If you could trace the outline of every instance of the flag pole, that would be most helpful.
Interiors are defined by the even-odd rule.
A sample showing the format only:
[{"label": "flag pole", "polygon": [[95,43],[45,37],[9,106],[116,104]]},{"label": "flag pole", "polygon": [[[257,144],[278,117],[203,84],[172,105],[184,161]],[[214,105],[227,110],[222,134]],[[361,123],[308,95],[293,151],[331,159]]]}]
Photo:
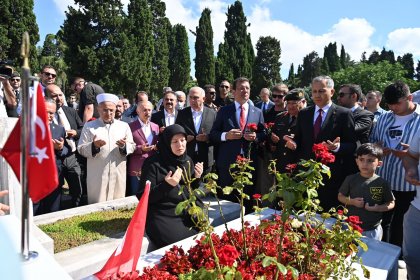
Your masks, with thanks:
[{"label": "flag pole", "polygon": [[[24,32],[22,40],[21,53],[23,59],[22,74],[22,102],[21,125],[21,137],[20,141],[21,151],[21,175],[20,173],[22,192],[22,209],[21,232],[21,252],[23,261],[28,261],[37,257],[39,253],[29,250],[29,211],[30,213],[29,204],[28,180],[27,176],[28,172],[27,155],[31,154],[35,151],[35,147],[34,137],[28,141],[28,128],[31,128],[31,115],[30,92],[29,88],[32,80],[34,79],[31,75],[29,65],[29,51],[30,47],[29,36],[27,32]],[[31,105],[36,107],[36,102]],[[33,96],[37,96],[34,93]],[[27,152],[29,147],[29,153]]]}]

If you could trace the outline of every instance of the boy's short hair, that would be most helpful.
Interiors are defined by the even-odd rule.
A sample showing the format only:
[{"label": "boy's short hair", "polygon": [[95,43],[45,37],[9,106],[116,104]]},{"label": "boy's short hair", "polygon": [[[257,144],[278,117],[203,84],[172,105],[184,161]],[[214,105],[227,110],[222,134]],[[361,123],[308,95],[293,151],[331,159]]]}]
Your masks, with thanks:
[{"label": "boy's short hair", "polygon": [[400,98],[406,97],[410,95],[410,91],[409,86],[405,83],[401,81],[397,81],[385,87],[384,93],[383,95],[387,104],[396,104],[398,103]]},{"label": "boy's short hair", "polygon": [[383,149],[379,146],[375,144],[371,143],[364,143],[366,144],[362,144],[356,151],[356,157],[362,156],[365,155],[370,155],[375,157],[379,160],[382,160],[383,154]]}]

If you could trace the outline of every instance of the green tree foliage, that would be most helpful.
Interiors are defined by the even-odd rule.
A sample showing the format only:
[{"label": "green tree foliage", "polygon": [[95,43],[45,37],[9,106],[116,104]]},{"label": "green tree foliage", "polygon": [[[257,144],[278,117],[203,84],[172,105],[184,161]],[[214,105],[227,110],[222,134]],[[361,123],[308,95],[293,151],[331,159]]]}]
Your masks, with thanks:
[{"label": "green tree foliage", "polygon": [[222,72],[218,69],[215,71],[218,71],[217,77],[220,81],[220,77],[227,77],[231,76],[235,78],[242,76],[252,79],[252,68],[255,57],[251,40],[250,35],[247,31],[247,25],[241,1],[235,1],[235,3],[228,7],[226,26],[226,30],[224,34],[224,45],[221,52],[219,46],[218,60],[217,64],[223,67],[231,68],[231,71]]},{"label": "green tree foliage", "polygon": [[378,53],[375,49],[371,54],[368,59],[368,63],[375,64],[379,62],[381,60],[379,52]]},{"label": "green tree foliage", "polygon": [[321,73],[321,68],[322,60],[315,51],[311,52],[311,53],[304,57],[303,61],[301,79],[300,87],[304,87],[310,85],[310,82],[311,84],[313,78],[320,75]]},{"label": "green tree foliage", "polygon": [[403,66],[407,73],[406,74],[406,78],[409,79],[413,79],[415,74],[414,71],[414,63],[413,56],[411,53],[407,53],[402,56],[403,57],[398,56],[397,61],[398,62],[403,65]]},{"label": "green tree foliage", "polygon": [[321,68],[322,73],[325,73],[323,74],[328,75],[330,72],[328,60],[328,58],[324,56],[322,59]]},{"label": "green tree foliage", "polygon": [[148,92],[150,90],[152,79],[152,64],[154,52],[152,25],[152,13],[149,7],[147,0],[131,0],[128,6],[128,15],[124,27],[124,32],[120,35],[122,36],[121,59],[122,61],[120,69],[123,75],[123,79],[121,86],[125,94],[132,98],[137,90],[143,90]]},{"label": "green tree foliage", "polygon": [[332,74],[332,78],[334,79],[336,85],[339,85],[349,83],[354,83],[360,85],[363,91],[367,92],[370,90],[378,90],[382,92],[387,85],[397,80],[401,80],[409,84],[411,89],[418,87],[418,82],[411,80],[405,78],[406,72],[403,66],[399,63],[392,64],[388,61],[381,61],[376,64],[360,63]]},{"label": "green tree foliage", "polygon": [[40,50],[40,54],[38,59],[41,67],[44,65],[52,65],[55,69],[57,73],[57,77],[56,81],[59,86],[61,86],[64,92],[65,93],[68,82],[67,73],[68,69],[67,65],[64,60],[64,53],[66,46],[59,36],[63,35],[61,30],[56,34],[58,35],[52,34],[47,34],[45,38],[43,46]]},{"label": "green tree foliage", "polygon": [[326,59],[326,64],[327,62],[329,72],[335,72],[341,69],[341,65],[340,58],[337,53],[337,46],[336,42],[332,43],[329,43],[328,46],[324,47],[324,59]]},{"label": "green tree foliage", "polygon": [[169,56],[169,67],[170,71],[169,86],[174,90],[183,90],[188,82],[190,77],[191,65],[189,50],[188,40],[188,36],[186,30],[184,26],[180,24],[176,24],[172,29],[169,39],[169,47],[170,51]]},{"label": "green tree foliage", "polygon": [[33,71],[39,71],[39,66],[37,58],[37,52],[36,45],[39,40],[39,31],[35,15],[33,11],[34,7],[34,0],[2,0],[0,6],[0,59],[7,59],[12,60],[12,66],[19,67],[22,65],[21,52],[22,37],[24,32],[28,32],[30,40],[30,66]]},{"label": "green tree foliage", "polygon": [[391,50],[388,51],[384,48],[383,48],[380,55],[380,61],[388,61],[393,64],[394,63],[396,62],[394,52]]},{"label": "green tree foliage", "polygon": [[287,80],[285,82],[288,86],[290,88],[294,88],[298,87],[299,83],[298,77],[297,77],[298,75],[294,73],[294,64],[292,63],[290,67]]},{"label": "green tree foliage", "polygon": [[420,81],[420,60],[417,61],[416,71],[415,78],[418,80],[416,81]]},{"label": "green tree foliage", "polygon": [[354,64],[353,63],[349,54],[345,52],[345,50],[344,45],[342,45],[340,53],[340,59],[341,69],[345,69],[346,68],[352,64]]},{"label": "green tree foliage", "polygon": [[228,46],[229,45],[225,42],[226,43],[220,43],[219,45],[215,66],[216,82],[214,83],[218,83],[223,80],[227,80],[231,82],[234,80],[234,75],[233,70],[229,63],[228,50],[227,52]]},{"label": "green tree foliage", "polygon": [[364,51],[361,56],[361,58],[360,62],[364,62],[363,63],[367,62],[366,53],[366,51]]},{"label": "green tree foliage", "polygon": [[273,37],[268,36],[266,37],[260,37],[256,45],[257,53],[254,64],[253,75],[253,96],[254,98],[263,87],[271,88],[273,85],[281,82],[280,71],[281,64],[280,59],[281,54],[280,41]]},{"label": "green tree foliage", "polygon": [[69,67],[69,71],[72,76],[76,75],[95,82],[101,85],[106,91],[118,94],[124,94],[119,82],[125,79],[120,71],[121,65],[121,32],[123,25],[124,15],[122,9],[122,3],[118,0],[103,0],[99,6],[97,2],[88,0],[76,0],[75,2],[78,6],[78,10],[70,6],[63,25],[63,40],[67,46],[65,53],[65,61]]},{"label": "green tree foliage", "polygon": [[168,36],[171,29],[170,21],[165,17],[166,7],[165,3],[160,0],[148,0],[152,15],[153,21],[152,26],[154,42],[154,55],[152,65],[152,81],[150,91],[153,99],[159,100],[162,96],[162,88],[168,86],[170,72],[168,64],[169,56]]},{"label": "green tree foliage", "polygon": [[205,8],[202,13],[200,18],[198,27],[196,29],[195,54],[196,52],[195,65],[195,74],[197,81],[198,85],[202,87],[207,84],[215,84],[215,60],[214,56],[213,35],[213,31],[211,23],[211,12],[209,8]]}]

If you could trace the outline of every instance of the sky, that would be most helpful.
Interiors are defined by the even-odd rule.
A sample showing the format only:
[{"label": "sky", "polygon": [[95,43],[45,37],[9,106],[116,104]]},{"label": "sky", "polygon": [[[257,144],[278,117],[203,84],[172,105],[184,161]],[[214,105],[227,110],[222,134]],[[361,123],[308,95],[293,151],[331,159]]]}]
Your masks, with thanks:
[{"label": "sky", "polygon": [[[244,0],[242,2],[247,21],[250,25],[247,32],[250,32],[254,48],[260,36],[271,36],[276,38],[280,41],[281,51],[281,74],[283,79],[287,78],[290,64],[294,62],[295,72],[298,64],[302,64],[303,57],[313,51],[317,52],[319,56],[323,56],[324,47],[331,42],[337,42],[339,52],[342,44],[353,60],[359,61],[363,52],[367,52],[368,57],[373,50],[381,51],[383,47],[394,51],[396,57],[408,53],[413,53],[415,65],[420,58],[420,23],[419,18],[420,0],[354,0],[350,1],[336,0]],[[228,6],[233,4],[235,0],[163,0],[166,4],[166,14],[172,25],[180,23],[184,25],[187,30],[196,30],[202,10],[207,7],[212,11],[211,16],[214,37],[215,55],[219,44],[223,39]],[[74,0],[35,0],[34,10],[39,28],[41,41],[37,44],[42,46],[45,36],[50,33],[56,34],[65,19],[65,12],[69,5],[74,6]],[[191,56],[191,60],[195,58],[194,49],[195,37],[188,31]],[[129,0],[122,0],[126,10]],[[192,75],[194,75],[194,67],[192,63]]]}]

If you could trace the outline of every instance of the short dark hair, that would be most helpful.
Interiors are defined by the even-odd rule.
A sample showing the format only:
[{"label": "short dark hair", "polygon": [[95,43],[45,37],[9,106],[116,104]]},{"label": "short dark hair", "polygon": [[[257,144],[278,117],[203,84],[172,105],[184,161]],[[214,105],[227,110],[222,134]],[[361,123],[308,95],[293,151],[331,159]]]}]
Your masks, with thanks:
[{"label": "short dark hair", "polygon": [[215,86],[210,84],[208,84],[204,86],[204,90],[206,94],[207,93],[209,89],[215,89]]},{"label": "short dark hair", "polygon": [[43,65],[42,70],[42,74],[44,71],[44,70],[48,68],[49,69],[54,69],[55,70],[54,66],[46,64],[47,65]]},{"label": "short dark hair", "polygon": [[383,154],[383,150],[379,145],[371,143],[364,143],[366,144],[362,144],[356,151],[356,157],[362,156],[365,155],[370,155],[375,157],[379,160],[382,160]]},{"label": "short dark hair", "polygon": [[361,85],[353,84],[344,84],[343,86],[342,84],[340,88],[347,87],[349,88],[350,92],[350,94],[356,94],[357,96],[357,100],[359,100],[362,94],[362,90],[360,86]]},{"label": "short dark hair", "polygon": [[250,83],[249,79],[245,77],[240,77],[236,79],[235,79],[232,86],[233,90],[236,90],[236,87],[238,83],[241,83],[246,82]]},{"label": "short dark hair", "polygon": [[394,104],[398,103],[400,98],[409,96],[410,94],[410,90],[408,85],[401,81],[397,81],[385,87],[384,93],[383,95],[387,104]]},{"label": "short dark hair", "polygon": [[147,92],[145,91],[138,91],[137,93],[136,91],[135,103],[137,104],[139,101],[139,96],[144,95],[148,96]]},{"label": "short dark hair", "polygon": [[287,85],[283,83],[279,83],[279,84],[274,85],[271,90],[272,93],[276,92],[279,93],[283,93],[287,94],[289,91],[289,89]]}]

